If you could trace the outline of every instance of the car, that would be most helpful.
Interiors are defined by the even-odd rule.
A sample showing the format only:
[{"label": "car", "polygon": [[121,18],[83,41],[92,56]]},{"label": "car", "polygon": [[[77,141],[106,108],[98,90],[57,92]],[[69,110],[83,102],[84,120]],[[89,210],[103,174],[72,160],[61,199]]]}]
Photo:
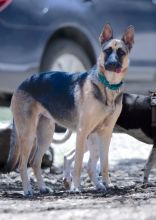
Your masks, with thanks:
[{"label": "car", "polygon": [[9,105],[11,95],[20,82],[33,73],[54,70],[59,70],[73,72],[84,71],[94,65],[100,50],[100,46],[98,41],[99,35],[103,27],[104,23],[108,22],[112,25],[116,38],[130,24],[134,25],[136,30],[135,45],[132,52],[129,72],[127,76],[127,86],[129,91],[145,92],[152,88],[155,88],[156,76],[156,1],[154,0],[92,0],[46,0],[42,1],[36,0],[0,0],[0,89],[1,105]]}]

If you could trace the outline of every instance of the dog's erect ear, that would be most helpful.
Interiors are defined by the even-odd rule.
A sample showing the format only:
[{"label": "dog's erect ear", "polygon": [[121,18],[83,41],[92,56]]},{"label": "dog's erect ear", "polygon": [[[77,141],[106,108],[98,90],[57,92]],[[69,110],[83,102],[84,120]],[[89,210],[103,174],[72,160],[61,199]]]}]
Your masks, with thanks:
[{"label": "dog's erect ear", "polygon": [[101,45],[107,41],[113,38],[113,31],[111,26],[108,22],[107,25],[106,23],[101,34],[100,35],[99,40]]},{"label": "dog's erect ear", "polygon": [[130,51],[132,47],[134,42],[134,27],[131,25],[130,25],[125,32],[122,38],[122,39],[127,46],[128,46],[128,47]]}]

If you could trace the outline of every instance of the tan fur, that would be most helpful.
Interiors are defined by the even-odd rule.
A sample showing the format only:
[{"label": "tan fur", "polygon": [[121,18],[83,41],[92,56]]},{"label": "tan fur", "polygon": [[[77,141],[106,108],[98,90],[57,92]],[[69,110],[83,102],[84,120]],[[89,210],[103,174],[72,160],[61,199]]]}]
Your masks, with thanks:
[{"label": "tan fur", "polygon": [[17,139],[18,151],[20,155],[19,167],[21,175],[24,191],[26,194],[28,190],[31,190],[31,186],[30,186],[26,172],[27,168],[28,161],[32,151],[33,151],[34,141],[37,141],[38,150],[34,153],[33,158],[31,156],[31,166],[33,167],[36,178],[37,178],[40,190],[44,189],[45,185],[41,176],[41,170],[40,170],[42,158],[45,152],[49,146],[52,140],[52,134],[54,130],[54,124],[51,119],[43,115],[49,116],[49,114],[42,106],[26,93],[21,91],[17,91],[13,96],[11,103],[11,109],[13,113],[16,126]]}]

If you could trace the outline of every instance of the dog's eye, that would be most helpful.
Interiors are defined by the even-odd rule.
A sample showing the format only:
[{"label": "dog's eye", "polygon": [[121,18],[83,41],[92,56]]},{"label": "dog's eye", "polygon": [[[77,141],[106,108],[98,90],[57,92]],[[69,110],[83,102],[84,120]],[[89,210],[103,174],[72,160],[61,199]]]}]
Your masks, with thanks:
[{"label": "dog's eye", "polygon": [[104,52],[108,55],[112,53],[112,48],[110,47],[104,50]]},{"label": "dog's eye", "polygon": [[126,54],[125,51],[123,51],[120,47],[117,51],[118,56],[124,56]]}]

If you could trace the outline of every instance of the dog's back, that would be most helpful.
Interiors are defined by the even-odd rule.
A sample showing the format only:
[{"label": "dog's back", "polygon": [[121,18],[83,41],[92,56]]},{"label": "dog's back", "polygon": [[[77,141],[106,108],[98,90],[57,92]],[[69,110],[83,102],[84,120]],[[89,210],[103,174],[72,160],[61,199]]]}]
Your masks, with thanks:
[{"label": "dog's back", "polygon": [[32,76],[23,82],[18,88],[17,92],[19,91],[23,91],[27,93],[33,98],[37,101],[57,120],[62,122],[65,119],[71,121],[74,112],[74,110],[76,115],[75,104],[75,87],[78,86],[82,88],[85,81],[88,75],[88,73],[83,73],[71,74],[63,72],[47,72],[40,74],[36,74]]}]

